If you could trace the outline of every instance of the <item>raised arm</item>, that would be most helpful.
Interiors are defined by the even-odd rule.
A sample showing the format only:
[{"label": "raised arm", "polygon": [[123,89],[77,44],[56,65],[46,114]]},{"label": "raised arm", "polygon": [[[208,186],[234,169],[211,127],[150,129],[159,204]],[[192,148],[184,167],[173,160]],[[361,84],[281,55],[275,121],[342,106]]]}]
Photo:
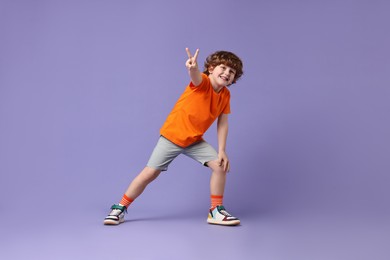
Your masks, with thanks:
[{"label": "raised arm", "polygon": [[188,59],[186,62],[186,66],[188,70],[191,81],[193,84],[193,85],[197,86],[201,84],[202,80],[202,76],[200,71],[199,70],[197,62],[198,52],[199,54],[199,49],[197,49],[194,55],[195,56],[192,56],[188,48],[186,48],[187,56],[188,54]]}]

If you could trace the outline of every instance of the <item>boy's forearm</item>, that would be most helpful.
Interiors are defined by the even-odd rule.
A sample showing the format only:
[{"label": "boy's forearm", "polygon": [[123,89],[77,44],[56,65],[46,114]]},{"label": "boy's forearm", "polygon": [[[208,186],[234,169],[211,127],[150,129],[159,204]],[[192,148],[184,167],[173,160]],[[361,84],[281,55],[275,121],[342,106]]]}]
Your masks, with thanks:
[{"label": "boy's forearm", "polygon": [[202,77],[201,73],[197,67],[195,68],[188,69],[188,72],[191,80],[194,85],[196,86],[200,85],[202,81]]},{"label": "boy's forearm", "polygon": [[226,148],[227,137],[228,133],[228,124],[227,115],[223,114],[218,119],[217,127],[218,145],[219,152],[225,152]]}]

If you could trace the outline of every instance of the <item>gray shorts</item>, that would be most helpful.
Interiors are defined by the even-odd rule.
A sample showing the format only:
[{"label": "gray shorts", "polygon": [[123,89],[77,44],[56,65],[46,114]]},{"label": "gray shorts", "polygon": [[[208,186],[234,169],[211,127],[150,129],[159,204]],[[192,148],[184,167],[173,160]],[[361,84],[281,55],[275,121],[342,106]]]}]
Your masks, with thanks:
[{"label": "gray shorts", "polygon": [[218,158],[218,155],[215,149],[211,145],[204,141],[201,141],[184,148],[177,145],[173,143],[161,135],[158,141],[147,164],[147,166],[157,170],[166,171],[169,165],[178,155],[183,154],[199,162],[205,166],[207,166],[207,162],[219,159]]}]

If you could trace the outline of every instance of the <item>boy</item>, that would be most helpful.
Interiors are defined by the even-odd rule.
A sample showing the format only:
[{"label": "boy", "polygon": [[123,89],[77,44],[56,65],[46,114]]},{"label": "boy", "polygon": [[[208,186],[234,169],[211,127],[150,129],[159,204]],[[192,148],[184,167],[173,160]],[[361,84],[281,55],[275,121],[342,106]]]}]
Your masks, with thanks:
[{"label": "boy", "polygon": [[[188,57],[186,64],[191,81],[167,118],[160,131],[161,136],[146,166],[131,183],[119,203],[112,206],[111,211],[104,221],[105,225],[116,225],[124,222],[124,216],[130,204],[143,192],[147,185],[157,178],[162,171],[166,171],[169,165],[178,155],[182,153],[210,168],[212,172],[210,180],[211,204],[207,221],[211,224],[228,225],[240,225],[240,220],[227,212],[223,205],[223,199],[226,177],[230,167],[228,157],[225,151],[228,129],[228,115],[230,111],[230,92],[226,87],[236,82],[243,74],[243,63],[233,52],[219,51],[208,56],[205,62],[203,74],[198,68],[197,59],[200,50],[198,48],[193,57],[187,47],[186,49]],[[202,136],[217,118],[218,154],[213,147],[203,140]]]}]

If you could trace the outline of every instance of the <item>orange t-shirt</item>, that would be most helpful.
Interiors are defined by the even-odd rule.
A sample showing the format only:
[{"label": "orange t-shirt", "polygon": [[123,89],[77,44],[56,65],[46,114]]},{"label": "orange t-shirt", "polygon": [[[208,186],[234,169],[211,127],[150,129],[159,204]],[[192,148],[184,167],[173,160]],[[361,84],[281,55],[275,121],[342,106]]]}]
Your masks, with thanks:
[{"label": "orange t-shirt", "polygon": [[222,88],[220,92],[216,93],[213,88],[207,75],[202,74],[202,81],[200,85],[195,87],[192,82],[188,85],[183,93],[168,116],[160,131],[160,134],[172,142],[182,147],[186,147],[198,141],[202,140],[203,135],[212,124],[222,113],[226,114],[230,114],[230,92],[226,87]]}]

